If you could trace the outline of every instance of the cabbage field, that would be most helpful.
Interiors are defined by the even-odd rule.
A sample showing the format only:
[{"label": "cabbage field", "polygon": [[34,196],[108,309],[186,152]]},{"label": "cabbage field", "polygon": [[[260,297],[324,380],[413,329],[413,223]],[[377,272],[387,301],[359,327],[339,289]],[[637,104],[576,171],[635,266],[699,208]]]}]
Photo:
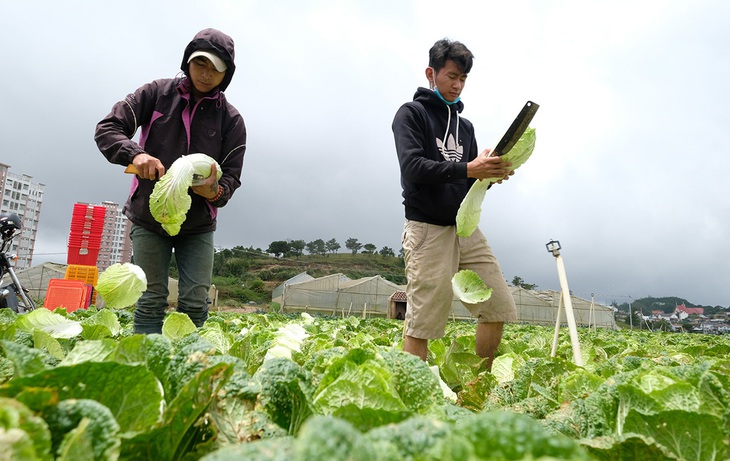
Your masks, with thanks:
[{"label": "cabbage field", "polygon": [[508,324],[491,373],[474,353],[474,325],[468,322],[450,322],[445,338],[430,342],[428,364],[402,351],[402,322],[396,320],[312,317],[308,315],[213,313],[203,328],[197,329],[183,314],[169,313],[161,335],[133,335],[131,312],[91,308],[70,313],[41,309],[19,316],[8,309],[0,309],[0,460],[317,460],[724,460],[730,457],[730,342],[729,337],[640,331],[579,330],[584,367],[575,367],[567,330],[562,332],[556,358],[550,358],[553,328]]}]

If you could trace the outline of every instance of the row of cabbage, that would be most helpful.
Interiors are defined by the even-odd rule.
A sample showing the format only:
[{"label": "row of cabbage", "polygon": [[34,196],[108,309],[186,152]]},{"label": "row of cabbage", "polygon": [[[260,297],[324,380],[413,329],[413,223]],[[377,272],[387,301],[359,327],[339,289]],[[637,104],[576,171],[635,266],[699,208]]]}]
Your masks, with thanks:
[{"label": "row of cabbage", "polygon": [[301,315],[216,313],[198,330],[183,314],[168,315],[161,335],[132,335],[130,312],[90,309],[70,313],[40,309],[19,317],[8,309],[0,310],[0,459],[26,460],[178,460],[289,459],[300,460],[377,459],[388,460],[577,459],[728,459],[730,428],[730,341],[722,336],[582,329],[579,334],[584,367],[574,366],[568,332],[561,332],[555,358],[550,356],[554,330],[538,326],[508,325],[491,372],[474,352],[474,325],[467,322],[450,323],[445,338],[430,342],[428,364],[402,351],[402,322],[386,319],[332,318]]}]

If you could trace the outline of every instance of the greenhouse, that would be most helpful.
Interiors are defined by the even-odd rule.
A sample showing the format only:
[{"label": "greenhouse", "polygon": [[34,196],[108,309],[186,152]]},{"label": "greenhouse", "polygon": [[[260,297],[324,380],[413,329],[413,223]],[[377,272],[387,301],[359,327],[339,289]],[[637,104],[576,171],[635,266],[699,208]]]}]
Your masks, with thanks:
[{"label": "greenhouse", "polygon": [[[20,283],[28,292],[31,297],[37,299],[41,299],[45,298],[50,279],[63,279],[68,265],[49,262],[44,263],[21,271],[15,272],[18,278]],[[11,282],[10,275],[6,273],[2,280],[2,286],[5,286]]]},{"label": "greenhouse", "polygon": [[340,273],[295,283],[285,282],[273,292],[282,294],[272,299],[282,305],[285,312],[297,312],[301,311],[331,315],[387,316],[391,295],[403,288],[379,276],[374,276],[353,280]]},{"label": "greenhouse", "polygon": [[[274,291],[272,301],[280,303],[284,312],[305,312],[339,316],[354,315],[365,317],[383,317],[402,318],[402,313],[408,308],[404,293],[405,287],[390,282],[380,276],[368,277],[352,280],[343,274],[335,274],[317,278],[313,278],[304,272],[281,284]],[[548,290],[537,291],[511,286],[511,290],[518,310],[518,323],[545,325],[554,325],[559,307],[561,307],[561,324],[567,324],[565,304],[561,302],[561,292]],[[571,295],[572,310],[578,326],[617,329],[612,308]],[[453,297],[451,315],[452,320],[468,320],[474,318],[458,298]]]}]

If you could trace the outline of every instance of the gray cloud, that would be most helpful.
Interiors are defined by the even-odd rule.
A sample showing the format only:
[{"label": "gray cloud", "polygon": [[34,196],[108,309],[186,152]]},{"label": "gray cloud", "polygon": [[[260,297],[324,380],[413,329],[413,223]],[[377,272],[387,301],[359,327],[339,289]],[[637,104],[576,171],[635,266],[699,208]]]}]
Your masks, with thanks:
[{"label": "gray cloud", "polygon": [[481,224],[509,279],[516,275],[543,288],[559,288],[554,259],[543,246],[552,238],[561,240],[571,290],[601,302],[651,296],[681,296],[697,304],[730,305],[730,278],[726,266],[730,251],[727,239],[730,215],[722,180],[730,165],[726,103],[730,94],[730,33],[724,25],[730,6],[720,1],[703,0],[692,2],[613,2],[609,5],[571,1],[493,4],[457,0],[444,11],[442,3],[424,1],[388,2],[208,2],[201,12],[196,1],[110,4],[39,2],[7,5],[0,23],[16,45],[6,49],[0,81],[5,91],[0,109],[3,144],[0,161],[46,185],[35,260],[64,260],[73,202],[125,201],[130,179],[100,155],[92,140],[94,126],[117,100],[149,80],[177,75],[184,46],[198,29],[213,26],[230,33],[236,41],[238,70],[227,95],[245,117],[250,135],[240,191],[221,213],[217,240],[224,248],[239,245],[266,248],[272,240],[335,238],[343,245],[348,237],[398,250],[403,218],[398,172],[390,128],[393,114],[423,83],[428,47],[444,35],[465,42],[477,57],[464,94],[465,114],[475,125],[482,148],[491,147],[527,98],[542,104],[533,124],[539,132],[534,157],[511,179],[487,193]]}]

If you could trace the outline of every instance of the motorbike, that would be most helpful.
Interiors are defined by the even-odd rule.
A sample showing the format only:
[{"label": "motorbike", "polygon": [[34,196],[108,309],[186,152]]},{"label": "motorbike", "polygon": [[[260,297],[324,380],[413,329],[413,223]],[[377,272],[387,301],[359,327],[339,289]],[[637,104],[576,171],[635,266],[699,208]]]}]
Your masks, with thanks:
[{"label": "motorbike", "polygon": [[12,266],[11,262],[17,260],[16,256],[9,253],[12,245],[12,241],[20,232],[22,228],[21,220],[16,213],[6,212],[0,213],[0,237],[2,241],[0,248],[0,281],[4,278],[6,274],[9,275],[10,283],[0,287],[0,308],[11,308],[15,313],[23,314],[34,310],[36,307],[35,303],[30,297],[27,290],[22,286]]}]

